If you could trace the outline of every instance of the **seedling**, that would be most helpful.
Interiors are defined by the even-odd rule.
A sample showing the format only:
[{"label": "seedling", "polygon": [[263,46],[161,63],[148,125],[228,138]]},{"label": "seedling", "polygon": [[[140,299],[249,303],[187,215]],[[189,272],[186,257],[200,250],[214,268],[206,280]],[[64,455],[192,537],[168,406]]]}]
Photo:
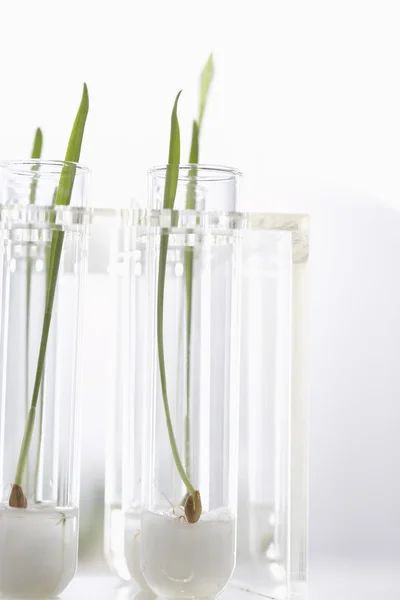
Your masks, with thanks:
[{"label": "seedling", "polygon": [[[31,402],[21,446],[14,482],[9,500],[10,506],[17,508],[27,508],[27,500],[22,488],[23,477],[26,469],[36,418],[36,412],[43,375],[54,301],[65,232],[54,229],[52,238],[47,283],[46,303],[37,365]],[[65,158],[70,163],[75,163],[79,161],[84,132],[89,106],[88,89],[84,83],[82,98],[71,133]],[[69,206],[75,178],[76,168],[71,164],[65,164],[62,170],[55,200],[55,206]]]},{"label": "seedling", "polygon": [[[192,130],[192,136],[190,149],[189,162],[192,167],[189,172],[189,176],[193,179],[189,183],[186,201],[186,209],[196,209],[196,200],[195,177],[197,174],[197,165],[199,162],[199,144],[200,132],[209,90],[214,75],[213,55],[211,54],[202,72],[200,80],[200,90],[199,113],[198,119],[193,121]],[[186,365],[186,415],[185,438],[185,460],[186,472],[190,475],[191,454],[190,451],[191,446],[190,435],[190,416],[191,412],[190,399],[190,395],[191,331],[192,305],[193,269],[193,248],[186,247],[184,253],[184,266],[187,310],[186,315],[186,346],[187,350]]]},{"label": "seedling", "polygon": [[[184,260],[185,280],[187,309],[186,330],[187,349],[186,372],[186,412],[185,435],[185,468],[182,462],[177,445],[171,419],[168,397],[164,351],[163,323],[164,317],[164,293],[167,255],[169,235],[166,231],[162,231],[160,237],[160,246],[158,280],[157,309],[157,334],[158,356],[162,395],[168,433],[172,453],[179,474],[187,490],[183,503],[184,507],[185,518],[188,523],[195,523],[199,520],[202,513],[201,491],[195,489],[191,481],[190,466],[190,367],[191,322],[192,304],[193,260],[193,248],[185,248]],[[177,96],[172,110],[169,153],[164,192],[163,208],[173,210],[175,202],[179,174],[180,154],[180,131],[177,113],[179,99],[181,91]],[[190,152],[190,162],[193,166],[188,174],[194,179],[197,173],[197,165],[199,158],[199,136],[209,89],[213,74],[213,61],[211,55],[202,73],[199,115],[198,120],[193,122],[191,147]],[[186,202],[186,209],[195,209],[195,188],[194,184],[189,184]]]}]

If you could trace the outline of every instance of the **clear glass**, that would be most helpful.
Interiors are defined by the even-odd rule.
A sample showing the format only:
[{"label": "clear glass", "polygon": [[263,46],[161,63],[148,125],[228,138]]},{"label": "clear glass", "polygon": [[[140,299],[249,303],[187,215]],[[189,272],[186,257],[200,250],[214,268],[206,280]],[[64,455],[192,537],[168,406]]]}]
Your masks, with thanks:
[{"label": "clear glass", "polygon": [[74,176],[74,183],[69,203],[69,207],[85,207],[87,203],[87,191],[89,180],[89,170],[83,165],[71,162],[61,161],[44,161],[37,159],[24,160],[2,161],[0,165],[0,204],[5,205],[33,205],[43,207],[48,207],[54,205],[55,197],[59,182],[62,169],[64,168],[70,177]]},{"label": "clear glass", "polygon": [[[123,580],[130,581],[132,572],[139,588],[147,588],[140,570],[139,559],[135,552],[135,546],[129,545],[125,549],[125,529],[129,538],[135,535],[139,526],[142,497],[142,474],[144,419],[143,393],[145,378],[143,350],[146,338],[146,321],[142,318],[146,304],[147,280],[144,276],[143,245],[136,234],[136,225],[149,222],[140,211],[97,209],[92,213],[91,239],[102,254],[97,258],[90,252],[89,277],[100,276],[96,284],[110,315],[108,332],[106,333],[108,352],[110,359],[110,386],[107,390],[105,494],[104,553],[109,568]],[[130,511],[127,519],[123,508],[123,496],[127,497]]]},{"label": "clear glass", "polygon": [[308,244],[306,250],[294,252],[292,273],[292,351],[291,390],[291,455],[290,468],[291,488],[290,535],[290,590],[292,598],[302,600],[307,597],[308,571],[308,416],[308,343]]},{"label": "clear glass", "polygon": [[[237,281],[239,236],[233,231],[214,231],[201,227],[197,231],[176,227],[172,224],[160,230],[169,234],[164,297],[164,330],[165,364],[169,408],[179,454],[193,486],[201,493],[202,511],[200,519],[194,524],[188,522],[183,509],[187,489],[178,473],[170,445],[160,384],[157,330],[158,274],[161,237],[167,235],[156,228],[149,232],[147,246],[149,288],[147,314],[149,379],[147,396],[150,410],[149,435],[145,446],[147,450],[144,474],[144,507],[141,514],[140,533],[140,563],[145,580],[154,593],[167,598],[213,597],[222,591],[230,579],[235,563],[236,538],[237,450],[238,293]],[[192,276],[191,331],[190,342],[187,337],[188,305],[184,273],[185,251],[193,255]]]},{"label": "clear glass", "polygon": [[[51,189],[46,168],[50,163],[18,163],[13,171],[12,163],[0,164],[1,195],[0,218],[1,308],[0,363],[0,597],[41,597],[59,594],[72,579],[76,570],[79,516],[79,389],[82,283],[86,260],[88,215],[82,208],[46,207],[48,200],[41,197],[41,189]],[[62,236],[62,249],[43,372],[40,385],[32,438],[21,484],[28,508],[13,508],[9,506],[11,485],[16,479],[17,464],[32,398],[47,299],[52,241]],[[51,163],[52,198],[58,184],[63,163]],[[83,167],[71,164],[71,170],[78,173],[79,189],[83,192],[88,173]],[[37,182],[34,197],[30,197],[32,182]],[[78,205],[83,206],[86,198],[83,194]]]},{"label": "clear glass", "polygon": [[[232,212],[240,209],[241,193],[241,173],[236,169],[229,167],[210,165],[197,165],[190,164],[179,166],[178,182],[174,206],[174,210],[183,210],[193,208],[198,211],[209,211]],[[149,170],[148,183],[148,209],[162,209],[163,205],[165,181],[167,166],[156,166]]]},{"label": "clear glass", "polygon": [[[146,333],[145,321],[141,318],[145,310],[148,278],[145,274],[146,264],[143,244],[138,236],[132,236],[132,227],[144,227],[153,222],[150,212],[135,210],[104,210],[94,210],[91,237],[111,239],[109,263],[106,283],[108,290],[112,289],[112,301],[110,309],[114,316],[115,332],[110,340],[115,358],[113,368],[114,380],[107,411],[106,487],[105,499],[104,546],[106,560],[111,570],[124,580],[131,579],[127,564],[128,560],[135,582],[142,588],[147,588],[140,569],[138,552],[134,551],[137,546],[127,543],[125,548],[125,529],[129,541],[140,529],[140,508],[142,500],[141,472],[142,468],[143,430],[141,425],[143,417],[143,406],[139,399],[144,397],[143,356],[142,351]],[[194,178],[192,165],[181,166],[176,203],[177,207],[185,201],[188,187],[194,180],[198,189],[196,195],[202,199],[201,206],[205,206],[204,197],[208,199],[207,204],[213,208],[224,207],[233,209],[239,197],[239,172],[229,168],[201,166]],[[166,166],[151,169],[149,178],[150,204],[157,206],[164,186]],[[131,434],[129,456],[125,456],[125,468],[129,470],[134,464],[129,476],[124,478],[130,513],[125,519],[122,509],[123,478],[122,471],[123,438]],[[128,420],[124,419],[125,412],[131,416]],[[134,366],[129,374],[129,365]],[[190,176],[190,184],[185,180]],[[134,311],[133,316],[128,313]]]},{"label": "clear glass", "polygon": [[146,425],[145,421],[147,394],[147,354],[149,330],[149,323],[146,315],[148,308],[148,271],[149,265],[146,259],[146,242],[137,235],[137,229],[129,227],[124,230],[125,249],[128,253],[128,262],[126,268],[129,280],[129,290],[126,290],[125,298],[129,297],[128,308],[130,319],[120,325],[126,328],[128,323],[128,332],[130,345],[129,376],[128,382],[129,388],[123,413],[125,417],[123,421],[123,496],[124,522],[124,554],[129,573],[139,588],[144,589],[148,587],[140,569],[139,544],[140,520],[143,497],[144,466],[144,453],[146,441],[145,433]]},{"label": "clear glass", "polygon": [[278,600],[306,597],[307,560],[307,381],[305,335],[307,329],[306,308],[308,245],[308,219],[300,215],[250,215],[251,226],[243,236],[242,295],[242,314],[240,432],[240,447],[237,567],[234,576],[234,584],[255,594]]},{"label": "clear glass", "polygon": [[[143,391],[144,365],[142,347],[145,347],[146,331],[146,322],[141,316],[146,302],[145,291],[145,278],[141,276],[142,260],[140,245],[135,235],[135,229],[122,221],[115,224],[109,231],[111,241],[109,271],[109,283],[113,288],[113,306],[115,334],[112,342],[115,346],[114,357],[113,392],[110,396],[107,424],[107,451],[105,513],[105,554],[110,568],[123,579],[128,580],[135,571],[135,557],[129,544],[125,553],[125,532],[135,535],[140,516],[140,510],[142,498],[142,460],[144,417]],[[125,518],[122,508],[123,493],[130,498],[130,507],[129,518]],[[136,576],[141,587],[145,586],[139,570]]]},{"label": "clear glass", "polygon": [[[176,420],[183,410],[182,403],[185,394],[184,349],[185,290],[183,261],[186,241],[199,248],[203,242],[197,235],[234,231],[240,237],[241,295],[239,482],[237,521],[237,560],[232,579],[223,596],[241,591],[279,600],[307,598],[307,421],[307,312],[308,220],[307,216],[182,210],[172,211],[145,210],[110,213],[109,228],[120,228],[119,252],[119,262],[131,265],[120,269],[119,275],[130,280],[121,287],[129,295],[133,317],[129,329],[131,333],[129,364],[141,375],[140,384],[124,409],[133,411],[128,422],[141,422],[143,398],[148,398],[152,384],[151,375],[157,379],[157,353],[154,309],[160,233],[163,228],[172,233],[170,239],[175,245],[168,250],[165,309],[168,319],[164,333],[167,355],[167,373],[174,371],[177,379],[167,383]],[[140,554],[142,534],[137,507],[142,492],[138,476],[136,491],[132,494],[133,473],[145,472],[141,462],[132,469],[134,453],[140,454],[147,437],[140,428],[135,434],[125,437],[132,454],[125,452],[124,477],[120,465],[122,450],[116,455],[114,489],[125,487],[122,510],[125,516],[126,536],[124,541],[123,518],[113,521],[112,533],[125,547],[132,575],[139,587],[146,588],[140,565]],[[166,449],[162,464],[166,463],[166,482],[160,493],[162,466],[154,475],[153,504],[167,511],[180,501],[180,481],[168,450],[160,393],[157,389],[154,427],[158,427],[154,452],[155,470],[158,456]],[[119,416],[113,426],[116,441],[121,445],[124,418]],[[177,426],[180,444],[185,434]],[[145,301],[153,289],[152,305]],[[148,326],[149,311],[152,316],[152,330]],[[150,340],[146,340],[145,331],[152,331]],[[162,193],[158,184],[149,188]],[[181,341],[181,349],[176,348],[175,338]],[[200,284],[192,293],[200,296]],[[118,322],[123,329],[126,316]],[[165,439],[158,439],[159,429]]]},{"label": "clear glass", "polygon": [[[129,272],[132,305],[131,352],[130,400],[127,406],[123,438],[126,442],[123,464],[123,507],[125,514],[125,556],[131,576],[141,588],[147,588],[164,597],[216,596],[228,583],[234,567],[236,539],[237,433],[238,314],[240,287],[238,283],[240,234],[229,227],[228,219],[216,211],[222,206],[231,211],[236,205],[239,176],[238,172],[199,166],[193,178],[192,166],[180,168],[176,207],[183,205],[189,196],[196,197],[196,210],[172,211],[157,210],[164,193],[165,167],[150,170],[149,210],[138,214],[138,222],[133,226],[134,236],[128,240],[130,261]],[[200,518],[194,523],[187,522],[184,506],[187,499],[187,483],[183,482],[176,465],[177,453],[183,470],[201,496],[202,509]],[[160,342],[163,346],[167,392],[163,395],[160,385]],[[175,459],[170,444],[164,402],[167,402],[176,446]],[[165,250],[165,283],[159,284],[159,265]],[[160,294],[161,284],[164,294],[162,327],[160,320]],[[199,205],[211,212],[198,212]]]}]

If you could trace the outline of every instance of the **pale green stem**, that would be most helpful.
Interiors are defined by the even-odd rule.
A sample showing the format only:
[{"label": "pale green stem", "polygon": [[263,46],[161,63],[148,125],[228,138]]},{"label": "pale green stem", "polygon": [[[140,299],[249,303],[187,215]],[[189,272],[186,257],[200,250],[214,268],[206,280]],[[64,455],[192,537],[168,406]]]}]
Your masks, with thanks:
[{"label": "pale green stem", "polygon": [[166,266],[168,243],[169,237],[167,233],[162,233],[160,241],[160,254],[159,259],[158,282],[157,322],[157,333],[158,353],[160,376],[162,394],[167,427],[170,444],[173,456],[176,466],[181,478],[189,493],[194,496],[195,490],[189,478],[181,461],[173,429],[168,399],[165,364],[164,349],[163,323],[164,305],[164,294]]},{"label": "pale green stem", "polygon": [[44,410],[44,389],[43,384],[40,389],[39,411],[39,421],[38,444],[36,460],[35,476],[34,483],[34,496],[35,502],[37,502],[38,496],[39,479],[40,467],[40,460],[42,449],[43,428]]},{"label": "pale green stem", "polygon": [[39,354],[35,378],[31,404],[26,425],[18,461],[15,479],[14,483],[22,486],[23,475],[27,464],[29,450],[32,438],[39,395],[44,368],[48,340],[55,294],[64,235],[63,231],[54,231],[51,252],[48,288]]},{"label": "pale green stem", "polygon": [[[32,261],[30,254],[28,251],[27,260],[27,268],[26,273],[27,277],[26,284],[26,328],[25,335],[25,359],[26,399],[26,409],[28,412],[29,400],[29,386],[30,364],[29,357],[30,335],[31,298]],[[41,129],[37,128],[35,135],[31,156],[32,159],[40,159],[42,151],[43,137]],[[34,175],[31,183],[30,192],[29,204],[34,205],[36,200],[37,182],[36,176]],[[39,165],[35,163],[32,167],[32,172],[35,173],[39,171]],[[28,470],[26,485],[29,490],[29,472]],[[31,248],[29,243],[28,250]]]},{"label": "pale green stem", "polygon": [[[185,247],[184,254],[184,265],[186,298],[186,406],[185,429],[185,461],[186,471],[190,478],[191,462],[191,428],[190,421],[191,417],[190,394],[191,364],[191,343],[192,299],[193,275],[193,248]],[[193,124],[191,146],[189,160],[190,164],[198,163],[199,155],[199,125],[195,120]],[[195,183],[189,180],[186,201],[186,209],[195,209]],[[194,177],[197,173],[197,168],[193,167],[189,172],[189,177]]]},{"label": "pale green stem", "polygon": [[191,248],[185,248],[184,255],[185,289],[186,287],[186,406],[185,429],[185,461],[186,471],[190,478],[191,462],[191,441],[190,436],[191,432],[190,419],[191,408],[190,403],[190,397],[191,359],[191,324],[192,302],[192,280],[193,258],[193,252]]},{"label": "pale green stem", "polygon": [[[191,343],[192,309],[193,267],[193,248],[186,247],[184,253],[184,264],[186,295],[186,325],[187,331],[186,344],[187,348],[186,363],[186,407],[185,430],[185,461],[187,474],[190,474],[191,462],[191,427],[190,423],[191,417],[190,392],[191,366]],[[192,126],[192,134],[189,161],[190,164],[197,165],[199,161],[199,145],[200,131],[207,99],[209,89],[213,76],[213,56],[211,54],[202,72],[200,80],[201,85],[199,114],[198,121],[194,120]],[[189,181],[186,202],[186,208],[192,210],[196,209],[196,176],[198,171],[195,165],[189,170]]]},{"label": "pale green stem", "polygon": [[32,406],[29,410],[26,424],[21,448],[15,479],[15,483],[22,486],[22,481],[25,468],[27,460],[27,456],[32,438],[35,421],[36,411],[36,407]]},{"label": "pale green stem", "polygon": [[[30,254],[27,257],[27,268],[26,273],[27,277],[26,284],[26,310],[25,333],[25,379],[26,411],[28,411],[30,398],[29,395],[29,386],[30,364],[29,357],[30,335],[30,323],[31,301],[31,279],[32,267]],[[29,471],[27,471],[26,478],[26,486],[29,490]]]},{"label": "pale green stem", "polygon": [[[45,366],[42,376],[42,384],[39,391],[40,395],[39,400],[40,409],[39,418],[39,426],[37,447],[36,462],[35,472],[34,487],[34,494],[35,502],[37,502],[39,481],[40,461],[42,449],[43,428],[44,410],[44,376]],[[56,187],[53,194],[52,204],[55,205],[58,187]],[[51,266],[49,261],[49,268],[45,270],[46,278],[48,272],[50,276],[50,270]],[[46,263],[48,262],[46,256]],[[46,286],[47,288],[47,281]]]}]

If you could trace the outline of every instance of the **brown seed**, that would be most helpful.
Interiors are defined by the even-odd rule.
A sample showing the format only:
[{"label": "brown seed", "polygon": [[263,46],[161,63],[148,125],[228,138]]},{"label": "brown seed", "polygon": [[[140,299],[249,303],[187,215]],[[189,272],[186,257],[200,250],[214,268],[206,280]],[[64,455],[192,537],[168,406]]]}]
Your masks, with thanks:
[{"label": "brown seed", "polygon": [[202,513],[202,505],[201,500],[200,493],[197,489],[194,495],[188,495],[185,503],[184,508],[186,519],[188,523],[195,523],[199,520]]},{"label": "brown seed", "polygon": [[9,499],[9,506],[15,508],[27,508],[27,499],[24,494],[22,487],[18,484],[13,484],[11,492]]}]

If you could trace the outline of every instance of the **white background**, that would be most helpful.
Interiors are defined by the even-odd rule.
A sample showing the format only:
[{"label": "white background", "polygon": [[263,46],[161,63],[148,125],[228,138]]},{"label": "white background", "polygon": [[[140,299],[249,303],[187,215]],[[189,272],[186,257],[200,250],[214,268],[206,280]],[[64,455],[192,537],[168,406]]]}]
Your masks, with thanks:
[{"label": "white background", "polygon": [[[4,0],[1,4],[0,158],[29,156],[35,126],[44,128],[44,157],[62,158],[83,83],[88,82],[91,104],[82,160],[93,168],[91,205],[121,205],[144,198],[147,167],[166,161],[170,110],[177,91],[183,88],[180,111],[184,158],[188,153],[191,120],[197,112],[197,77],[211,49],[215,53],[216,75],[204,124],[201,161],[235,165],[245,173],[245,209],[309,211],[312,218],[310,325],[311,337],[311,393],[310,520],[311,592],[314,576],[324,588],[324,600],[336,585],[341,599],[366,597],[344,577],[349,572],[368,583],[368,589],[389,597],[400,558],[400,455],[398,431],[400,420],[400,212],[400,4],[395,1],[320,0],[316,2],[191,0],[33,1]],[[93,421],[84,456],[93,469],[102,467],[102,420]],[[93,330],[102,305],[95,302],[90,308]],[[87,400],[86,415],[97,398]],[[95,373],[95,355],[87,370]],[[335,582],[320,575],[329,571]]]}]

